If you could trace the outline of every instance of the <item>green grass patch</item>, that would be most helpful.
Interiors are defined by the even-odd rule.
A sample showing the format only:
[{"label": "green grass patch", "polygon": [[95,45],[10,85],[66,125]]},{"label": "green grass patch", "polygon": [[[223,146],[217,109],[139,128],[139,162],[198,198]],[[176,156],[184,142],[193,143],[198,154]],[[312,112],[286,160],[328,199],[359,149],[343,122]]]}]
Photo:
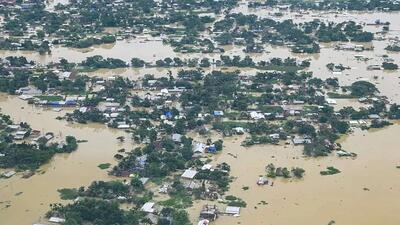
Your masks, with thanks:
[{"label": "green grass patch", "polygon": [[40,95],[42,96],[37,96],[37,98],[41,100],[54,101],[61,101],[65,98],[63,96],[55,95]]},{"label": "green grass patch", "polygon": [[276,106],[264,105],[260,105],[258,109],[264,113],[283,113],[283,108],[280,106]]}]

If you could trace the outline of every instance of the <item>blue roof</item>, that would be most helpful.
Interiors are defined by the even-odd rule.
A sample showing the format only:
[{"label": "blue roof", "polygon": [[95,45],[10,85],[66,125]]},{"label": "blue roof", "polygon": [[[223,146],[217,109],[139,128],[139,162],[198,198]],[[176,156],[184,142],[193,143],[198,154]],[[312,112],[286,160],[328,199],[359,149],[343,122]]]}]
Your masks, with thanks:
[{"label": "blue roof", "polygon": [[164,115],[168,118],[172,118],[173,116],[172,112],[168,111],[167,113],[166,111]]}]

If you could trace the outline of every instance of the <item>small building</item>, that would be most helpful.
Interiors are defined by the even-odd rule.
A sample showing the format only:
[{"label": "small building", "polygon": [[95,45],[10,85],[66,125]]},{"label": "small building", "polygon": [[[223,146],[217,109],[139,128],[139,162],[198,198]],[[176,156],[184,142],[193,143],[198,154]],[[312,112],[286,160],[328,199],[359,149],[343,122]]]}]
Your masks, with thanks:
[{"label": "small building", "polygon": [[381,70],[382,69],[381,65],[369,65],[367,68],[367,70]]},{"label": "small building", "polygon": [[268,184],[268,182],[267,178],[263,177],[265,176],[260,176],[257,181],[257,185],[263,185]]},{"label": "small building", "polygon": [[251,111],[250,113],[250,117],[255,120],[264,119],[265,119],[264,113],[263,115],[261,112],[253,111]]},{"label": "small building", "polygon": [[52,223],[64,223],[65,221],[65,219],[58,217],[50,217],[50,219],[48,221]]},{"label": "small building", "polygon": [[173,134],[172,135],[172,140],[177,143],[181,143],[182,135],[177,133]]},{"label": "small building", "polygon": [[211,170],[212,169],[212,165],[210,164],[206,164],[202,166],[201,170]]},{"label": "small building", "polygon": [[202,154],[204,153],[207,146],[203,143],[199,142],[195,142],[197,143],[194,143],[193,148],[193,153],[197,153]]},{"label": "small building", "polygon": [[372,114],[368,115],[368,118],[371,119],[380,119],[381,117],[379,115],[375,114]]},{"label": "small building", "polygon": [[61,73],[59,77],[61,79],[59,80],[69,79],[70,78],[72,73],[70,72],[64,71],[66,72]]},{"label": "small building", "polygon": [[200,220],[206,220],[215,221],[218,217],[218,210],[216,205],[204,205],[200,213],[200,217],[199,215]]},{"label": "small building", "polygon": [[14,171],[6,171],[8,172],[4,172],[3,175],[2,173],[3,177],[8,178],[10,178],[16,174],[16,172]]},{"label": "small building", "polygon": [[235,133],[240,135],[244,134],[245,131],[243,127],[235,127],[231,129],[235,132]]},{"label": "small building", "polygon": [[307,138],[296,137],[292,139],[292,141],[294,145],[309,144],[311,143],[311,139]]},{"label": "small building", "polygon": [[27,136],[28,132],[29,131],[23,130],[19,130],[15,133],[14,138],[16,140],[21,140],[25,138]]},{"label": "small building", "polygon": [[121,124],[116,127],[119,129],[129,129],[130,127],[130,125],[126,124]]},{"label": "small building", "polygon": [[203,219],[199,221],[198,224],[199,225],[209,225],[210,221],[209,223],[209,220],[205,219]]},{"label": "small building", "polygon": [[337,104],[336,100],[332,99],[326,99],[326,102],[330,105],[336,105]]},{"label": "small building", "polygon": [[145,177],[141,177],[143,178],[139,178],[139,181],[144,185],[146,185],[149,180],[149,178]]},{"label": "small building", "polygon": [[240,213],[240,207],[228,206],[227,205],[225,212],[226,214],[233,215],[239,215]]},{"label": "small building", "polygon": [[272,133],[274,134],[270,134],[269,137],[273,139],[279,139],[280,137],[281,136],[277,133]]},{"label": "small building", "polygon": [[154,213],[156,211],[155,208],[155,203],[152,202],[148,202],[146,203],[141,207],[141,211],[149,213]]},{"label": "small building", "polygon": [[213,115],[217,117],[221,117],[224,116],[224,112],[222,111],[215,111],[214,110]]},{"label": "small building", "polygon": [[292,104],[293,103],[295,105],[300,105],[305,104],[305,102],[301,100],[293,100]]},{"label": "small building", "polygon": [[190,180],[194,179],[194,178],[197,173],[198,172],[194,169],[188,169],[181,175],[181,179],[182,178]]}]

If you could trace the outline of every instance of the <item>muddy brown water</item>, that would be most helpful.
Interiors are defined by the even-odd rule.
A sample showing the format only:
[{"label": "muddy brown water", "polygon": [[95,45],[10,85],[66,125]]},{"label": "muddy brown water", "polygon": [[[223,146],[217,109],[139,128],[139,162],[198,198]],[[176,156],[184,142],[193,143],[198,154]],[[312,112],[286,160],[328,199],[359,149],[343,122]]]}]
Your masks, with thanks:
[{"label": "muddy brown water", "polygon": [[[214,224],[293,224],[322,225],[336,220],[336,224],[396,225],[400,224],[400,170],[395,168],[400,162],[400,154],[397,137],[400,132],[400,124],[376,131],[357,131],[341,141],[345,149],[358,154],[357,159],[345,159],[334,156],[317,159],[302,159],[301,147],[267,146],[259,146],[244,148],[240,146],[241,139],[230,138],[225,140],[225,150],[215,159],[214,164],[226,162],[231,165],[233,176],[238,177],[231,185],[231,189],[228,193],[244,199],[248,204],[247,208],[242,209],[240,217],[222,217]],[[45,132],[52,131],[60,138],[71,135],[89,142],[80,144],[78,150],[70,154],[58,154],[47,164],[40,168],[44,173],[35,175],[28,179],[22,179],[17,175],[9,179],[0,179],[0,224],[25,225],[45,221],[42,217],[49,208],[49,204],[61,201],[57,192],[59,188],[86,186],[95,180],[108,180],[113,178],[107,175],[107,171],[97,168],[100,163],[115,163],[112,156],[121,148],[132,149],[133,145],[125,132],[107,128],[103,125],[86,125],[70,124],[54,119],[66,111],[60,113],[30,106],[18,98],[5,95],[0,95],[0,107],[3,112],[11,115],[16,122],[26,121],[35,129]],[[400,54],[384,51],[388,41],[373,41],[374,51],[361,52],[337,51],[332,49],[333,44],[324,44],[320,54],[293,54],[285,47],[276,47],[266,46],[267,53],[250,55],[258,60],[264,60],[274,57],[297,57],[301,59],[312,58],[310,70],[314,72],[314,76],[322,78],[338,77],[342,86],[363,78],[375,83],[383,95],[387,95],[393,102],[400,102],[398,72],[367,71],[367,65],[382,63],[380,55],[385,54],[394,59],[396,63],[400,63]],[[11,55],[21,55],[44,64],[64,58],[77,63],[88,57],[99,54],[105,57],[115,57],[128,61],[135,56],[152,62],[161,58],[178,56],[186,58],[205,57],[219,58],[219,54],[184,54],[174,53],[171,47],[163,45],[161,41],[146,41],[147,36],[120,42],[113,44],[96,46],[86,49],[74,49],[62,47],[55,47],[51,55],[41,56],[35,52],[17,51],[0,51],[1,58]],[[344,12],[338,16],[334,13],[325,13],[321,16],[314,12],[299,18],[293,13],[286,14],[282,19],[291,18],[298,22],[310,20],[318,17],[333,21],[341,21],[351,19],[361,22],[372,22],[378,19],[391,22],[391,30],[387,36],[394,37],[399,35],[400,26],[399,13],[352,13]],[[276,180],[274,187],[267,186],[261,187],[256,185],[257,177],[265,174],[265,166],[269,163],[273,163],[277,166],[297,166],[306,169],[306,176],[300,180]],[[157,68],[139,69],[99,70],[88,74],[92,76],[104,76],[121,75],[131,78],[136,78],[147,73],[163,76],[170,70],[175,73],[180,69],[161,69]],[[325,68],[329,62],[340,63],[353,68],[335,76]],[[318,173],[328,166],[334,166],[343,172],[332,176],[322,176]],[[199,201],[188,211],[195,225],[200,208],[205,202]],[[271,11],[261,10],[253,11],[242,5],[236,10],[245,13],[255,13],[261,16],[270,16]],[[226,54],[244,56],[241,46],[226,47]],[[338,107],[353,105],[359,106],[357,102],[345,100],[338,100]],[[354,55],[363,55],[374,59],[368,62],[361,62],[354,59]],[[119,136],[125,136],[127,141],[122,144],[115,139]],[[381,27],[367,26],[367,30],[380,31]],[[244,73],[255,74],[254,69],[243,69]],[[238,155],[237,159],[231,157],[228,153]],[[243,186],[249,186],[249,191],[242,190]],[[267,205],[258,205],[262,201],[266,201]]]},{"label": "muddy brown water", "polygon": [[[236,178],[230,186],[230,191],[227,193],[241,198],[247,203],[247,207],[241,210],[240,217],[222,216],[214,223],[219,225],[238,224],[305,224],[316,225],[327,224],[331,221],[345,225],[363,224],[368,225],[382,224],[395,225],[400,224],[400,217],[397,212],[400,208],[400,172],[396,167],[400,162],[400,153],[396,138],[400,130],[400,125],[395,125],[385,129],[367,132],[358,130],[342,141],[344,149],[357,153],[359,157],[355,159],[332,156],[315,159],[303,159],[302,154],[302,147],[286,146],[257,146],[246,148],[240,146],[241,139],[230,138],[224,141],[225,148],[221,155],[216,157],[215,164],[225,162],[231,165],[231,175]],[[274,180],[274,186],[258,186],[256,183],[259,175],[266,175],[265,166],[270,163],[283,167],[300,167],[306,170],[304,178],[287,180],[278,178]],[[207,203],[216,204],[212,202],[198,201],[189,210],[192,220],[196,221],[202,205]],[[322,176],[318,173],[328,166],[334,166],[343,172],[330,176]],[[242,190],[246,185],[250,190]],[[261,201],[266,201],[267,205],[261,204]],[[237,158],[232,157],[229,153],[236,155]],[[224,211],[224,205],[219,208]]]},{"label": "muddy brown water", "polygon": [[[22,179],[20,174],[8,179],[0,179],[0,220],[0,224],[9,225],[13,224],[18,225],[26,225],[44,221],[41,217],[47,212],[51,203],[61,202],[60,201],[57,189],[85,186],[96,180],[108,180],[113,178],[107,175],[107,170],[101,170],[97,166],[102,163],[109,163],[116,164],[113,155],[116,154],[118,149],[125,148],[129,151],[132,147],[129,135],[122,131],[108,128],[101,124],[82,125],[74,124],[69,124],[64,121],[55,120],[55,118],[65,112],[58,113],[51,110],[46,110],[28,105],[23,101],[15,97],[9,97],[1,94],[0,99],[0,104],[1,112],[7,114],[11,115],[15,122],[27,121],[33,129],[39,130],[43,132],[48,132],[52,131],[59,138],[65,138],[66,135],[72,135],[81,140],[87,140],[88,142],[79,144],[79,148],[75,152],[68,154],[58,154],[47,164],[39,168],[45,173],[40,172],[28,179]],[[126,143],[121,143],[115,138],[119,136],[126,136]],[[16,197],[17,192],[23,192]],[[8,203],[11,207],[5,207]]]}]

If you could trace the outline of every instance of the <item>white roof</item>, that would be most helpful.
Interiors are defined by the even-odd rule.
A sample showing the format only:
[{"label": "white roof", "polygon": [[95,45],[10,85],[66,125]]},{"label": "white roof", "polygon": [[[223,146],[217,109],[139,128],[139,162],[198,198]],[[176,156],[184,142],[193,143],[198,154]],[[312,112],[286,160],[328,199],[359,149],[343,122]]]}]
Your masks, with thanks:
[{"label": "white roof", "polygon": [[85,113],[87,111],[87,107],[80,107],[79,110],[80,112]]},{"label": "white roof", "polygon": [[9,171],[4,173],[3,172],[3,176],[6,176],[4,177],[9,178],[16,174],[16,172],[14,171]]},{"label": "white roof", "polygon": [[197,142],[194,146],[193,148],[193,152],[196,153],[204,153],[205,151],[206,145],[203,143]]},{"label": "white roof", "polygon": [[64,72],[60,75],[64,78],[69,78],[71,74],[71,72]]},{"label": "white roof", "polygon": [[329,104],[333,104],[331,105],[336,104],[337,104],[336,100],[332,99],[326,99],[326,102]]},{"label": "white roof", "polygon": [[213,167],[212,166],[211,164],[207,164],[203,165],[201,169],[204,170],[209,170]]},{"label": "white roof", "polygon": [[27,100],[33,98],[33,96],[31,95],[20,95],[19,98],[23,100]]},{"label": "white roof", "polygon": [[181,176],[182,178],[193,179],[197,173],[197,171],[192,169],[187,169]]},{"label": "white roof", "polygon": [[149,202],[145,203],[141,208],[141,212],[142,211],[150,213],[153,213],[155,211],[153,207],[154,207],[155,203],[151,202]]},{"label": "white roof", "polygon": [[130,125],[126,124],[120,124],[122,125],[118,125],[117,128],[120,129],[126,129],[130,128]]},{"label": "white roof", "polygon": [[209,224],[209,220],[203,219],[204,220],[200,220],[198,223],[198,225],[208,225]]},{"label": "white roof", "polygon": [[57,217],[50,217],[49,222],[56,223],[61,223],[65,222],[65,219]]},{"label": "white roof", "polygon": [[227,205],[225,212],[228,214],[239,214],[240,212],[240,207],[228,206]]}]

